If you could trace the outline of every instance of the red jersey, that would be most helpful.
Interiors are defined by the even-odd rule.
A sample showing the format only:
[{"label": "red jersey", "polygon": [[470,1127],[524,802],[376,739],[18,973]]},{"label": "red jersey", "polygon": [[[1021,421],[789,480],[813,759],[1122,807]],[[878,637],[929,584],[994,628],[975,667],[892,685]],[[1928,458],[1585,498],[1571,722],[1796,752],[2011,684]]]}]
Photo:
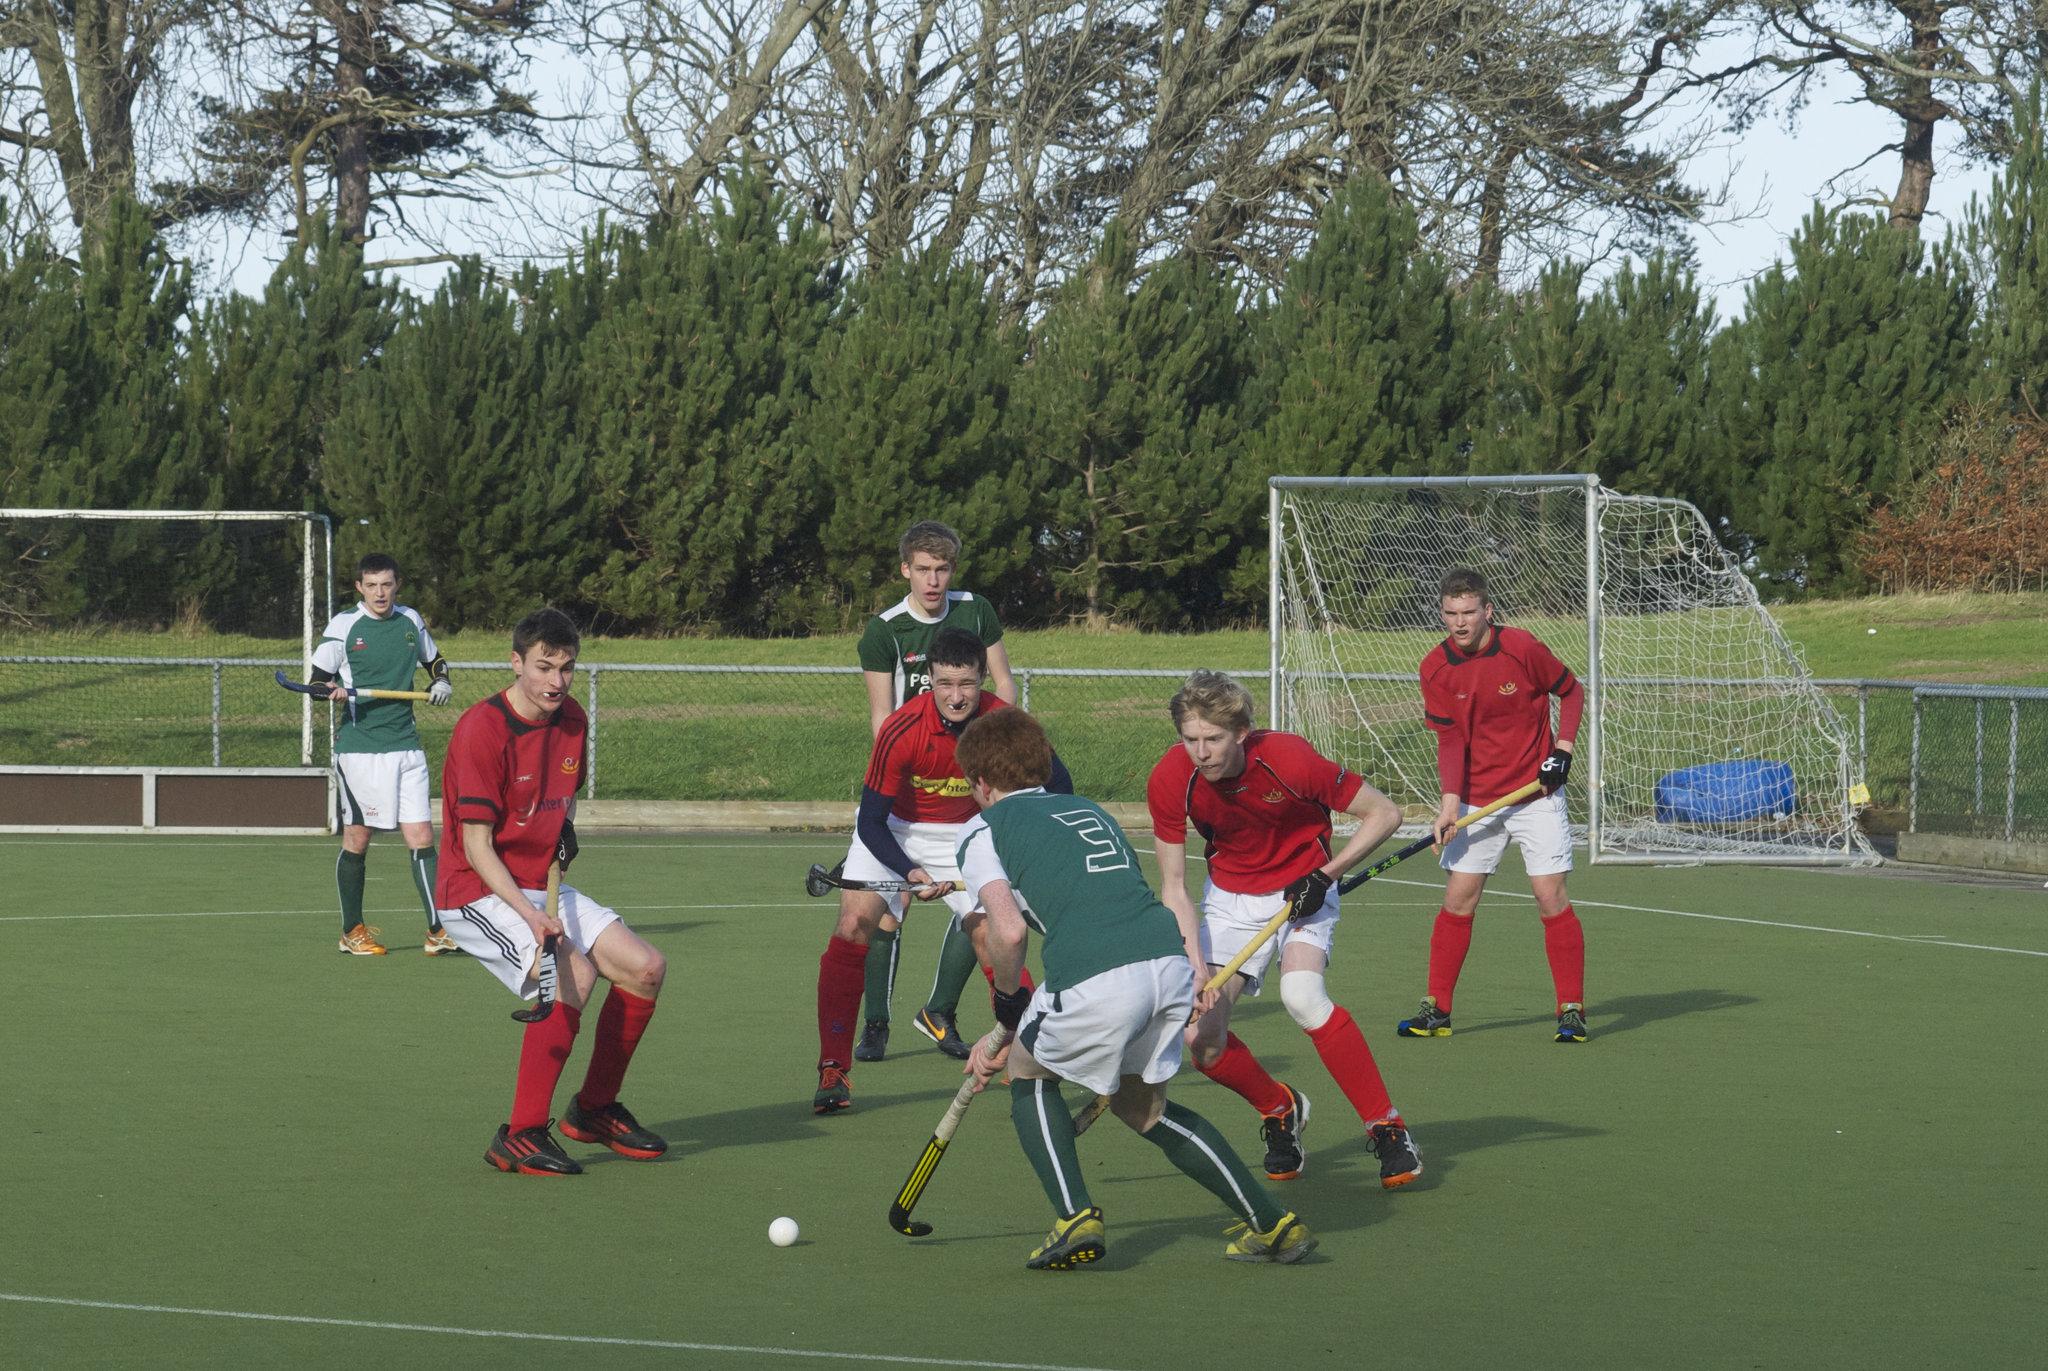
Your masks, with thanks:
[{"label": "red jersey", "polygon": [[1157,840],[1184,844],[1190,822],[1205,840],[1209,879],[1221,889],[1235,893],[1261,894],[1279,890],[1330,859],[1331,812],[1347,809],[1364,785],[1363,779],[1318,753],[1304,738],[1288,733],[1253,729],[1244,741],[1246,768],[1240,775],[1217,785],[1200,776],[1184,746],[1174,745],[1153,769],[1148,784],[1148,801]]},{"label": "red jersey", "polygon": [[466,709],[453,731],[442,773],[442,840],[435,899],[439,908],[457,908],[491,893],[467,860],[462,837],[463,821],[491,823],[493,844],[514,880],[524,889],[543,888],[571,802],[581,781],[588,722],[584,709],[568,697],[546,723],[534,723],[518,717],[502,692]]},{"label": "red jersey", "polygon": [[1420,676],[1426,724],[1439,734],[1439,768],[1442,791],[1479,807],[1536,780],[1537,771],[1553,747],[1548,697],[1558,695],[1561,703],[1560,733],[1574,739],[1584,707],[1584,694],[1572,673],[1542,642],[1523,629],[1496,626],[1484,649],[1468,657],[1447,640],[1421,661]]},{"label": "red jersey", "polygon": [[[964,823],[980,812],[955,756],[957,737],[940,716],[934,696],[929,691],[904,704],[885,719],[876,738],[864,782],[865,788],[893,799],[891,814],[906,821],[928,823]],[[998,696],[982,690],[974,717],[1007,706]]]}]

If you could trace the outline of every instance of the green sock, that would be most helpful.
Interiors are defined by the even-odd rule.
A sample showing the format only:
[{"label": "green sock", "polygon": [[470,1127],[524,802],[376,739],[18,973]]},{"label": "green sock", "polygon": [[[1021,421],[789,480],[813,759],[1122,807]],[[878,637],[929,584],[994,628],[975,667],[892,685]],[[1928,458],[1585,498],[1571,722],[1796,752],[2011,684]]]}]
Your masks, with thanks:
[{"label": "green sock", "polygon": [[1014,1080],[1011,1085],[1013,1120],[1021,1143],[1048,1196],[1063,1220],[1092,1206],[1079,1163],[1072,1119],[1055,1080]]},{"label": "green sock", "polygon": [[939,954],[938,966],[927,1007],[950,1014],[956,1013],[963,989],[979,966],[971,939],[956,916],[949,923]]},{"label": "green sock", "polygon": [[437,878],[437,855],[434,848],[410,850],[412,878],[424,908],[430,931],[437,932],[443,931],[435,905],[435,889]]},{"label": "green sock", "polygon": [[886,1021],[890,1020],[890,1006],[898,957],[900,953],[899,932],[877,929],[872,935],[865,967],[865,1019]]},{"label": "green sock", "polygon": [[352,853],[344,849],[338,855],[336,866],[336,877],[342,916],[342,931],[344,935],[363,922],[364,895],[366,878],[366,853]]},{"label": "green sock", "polygon": [[1175,1166],[1221,1199],[1228,1208],[1249,1220],[1259,1232],[1269,1231],[1286,1213],[1254,1177],[1238,1155],[1208,1121],[1191,1110],[1169,1101],[1159,1122],[1140,1136],[1158,1146]]}]

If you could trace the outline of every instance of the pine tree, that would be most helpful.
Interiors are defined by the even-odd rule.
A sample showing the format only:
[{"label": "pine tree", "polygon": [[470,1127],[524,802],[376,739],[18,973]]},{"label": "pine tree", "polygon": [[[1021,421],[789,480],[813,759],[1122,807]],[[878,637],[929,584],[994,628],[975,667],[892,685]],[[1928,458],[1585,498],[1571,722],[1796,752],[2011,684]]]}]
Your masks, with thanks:
[{"label": "pine tree", "polygon": [[343,390],[371,367],[397,324],[400,294],[396,286],[364,279],[361,247],[323,220],[312,248],[292,247],[274,271],[260,300],[237,294],[206,305],[191,332],[184,371],[190,435],[191,482],[204,508],[299,509],[319,490],[323,429],[339,410]]},{"label": "pine tree", "polygon": [[343,392],[336,419],[328,427],[321,486],[337,518],[336,564],[347,567],[368,551],[390,552],[404,567],[407,599],[439,627],[453,631],[469,624],[508,625],[543,602],[573,604],[582,577],[595,559],[582,445],[572,433],[580,383],[581,262],[543,274],[530,266],[508,284],[471,259],[449,274],[433,297],[401,321],[376,366]]},{"label": "pine tree", "polygon": [[1712,490],[1702,478],[1712,440],[1704,409],[1706,352],[1712,329],[1712,306],[1702,309],[1691,271],[1659,254],[1640,269],[1628,261],[1589,298],[1582,298],[1584,266],[1561,262],[1545,269],[1535,289],[1508,302],[1499,321],[1505,367],[1494,388],[1486,431],[1474,445],[1474,473],[1597,473],[1610,488],[1712,501]]},{"label": "pine tree", "polygon": [[1966,237],[1973,256],[1989,267],[1977,344],[1987,366],[1977,386],[1979,399],[1993,401],[2038,422],[2048,418],[2048,147],[2043,143],[2041,86],[2037,79],[2026,102],[2014,102],[2013,156],[1992,180],[1988,202],[1971,201]]},{"label": "pine tree", "polygon": [[1066,284],[1041,329],[1014,393],[1011,422],[1018,445],[1031,455],[1037,534],[1053,587],[1092,626],[1115,616],[1149,626],[1179,626],[1217,613],[1222,601],[1212,568],[1226,564],[1254,523],[1243,484],[1229,479],[1238,441],[1236,411],[1244,348],[1231,284],[1204,264],[1175,260],[1153,267],[1133,292],[1135,250],[1121,224],[1110,225],[1089,268]]},{"label": "pine tree", "polygon": [[[967,549],[958,584],[1002,601],[1030,559],[1027,465],[1016,461],[1001,422],[1018,359],[977,273],[952,266],[942,253],[934,252],[849,281],[831,328],[820,345],[810,384],[813,397],[797,427],[794,450],[830,496],[832,516],[816,529],[817,586],[826,603],[839,606],[838,626],[851,627],[880,607],[898,573],[897,543],[903,529],[918,519],[939,518],[959,528]],[[829,621],[823,604],[816,617]]]},{"label": "pine tree", "polygon": [[585,593],[595,609],[625,624],[661,631],[685,626],[780,632],[806,626],[815,569],[816,530],[830,511],[828,493],[790,431],[807,398],[809,367],[832,310],[824,239],[758,176],[742,174],[728,181],[723,202],[701,219],[615,237],[613,284],[585,352],[594,499],[609,542],[601,565],[585,580]]},{"label": "pine tree", "polygon": [[1829,215],[1818,206],[1790,244],[1791,265],[1778,264],[1749,286],[1746,314],[1714,339],[1711,362],[1720,440],[1725,446],[1719,473],[1738,553],[1752,559],[1756,574],[1790,593],[1853,590],[1858,578],[1845,555],[1870,505],[1884,500],[1904,475],[1914,427],[1929,421],[1966,379],[1974,292],[1950,254],[1937,248],[1931,265],[1917,235],[1892,230],[1877,216]]},{"label": "pine tree", "polygon": [[[33,242],[6,266],[4,319],[0,319],[0,444],[0,498],[10,505],[110,509],[184,507],[182,413],[178,383],[180,331],[190,305],[190,273],[167,255],[142,210],[125,199],[113,206],[102,233],[82,248],[76,269]],[[176,583],[179,558],[149,527],[123,526],[93,534],[72,526],[52,532],[37,552],[34,591],[15,600],[53,617],[74,618],[91,613],[133,623],[164,623],[194,588]]]},{"label": "pine tree", "polygon": [[1446,266],[1420,248],[1416,222],[1377,175],[1363,174],[1346,184],[1326,209],[1313,247],[1290,265],[1276,302],[1261,322],[1255,384],[1248,391],[1247,422],[1258,425],[1247,445],[1260,482],[1274,474],[1366,476],[1463,472],[1466,468],[1494,347],[1484,315],[1454,293]]}]

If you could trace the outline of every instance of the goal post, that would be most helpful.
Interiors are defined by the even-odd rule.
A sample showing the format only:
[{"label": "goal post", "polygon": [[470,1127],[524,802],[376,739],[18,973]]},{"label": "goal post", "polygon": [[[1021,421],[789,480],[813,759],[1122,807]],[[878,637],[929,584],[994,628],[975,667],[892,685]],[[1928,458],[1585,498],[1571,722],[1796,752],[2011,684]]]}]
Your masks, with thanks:
[{"label": "goal post", "polygon": [[1578,673],[1588,696],[1569,799],[1595,863],[1693,861],[1870,864],[1878,858],[1856,823],[1857,758],[1849,731],[1701,513],[1686,501],[1609,492],[1592,475],[1399,478],[1275,477],[1269,482],[1270,649],[1275,725],[1297,731],[1387,792],[1419,824],[1439,806],[1434,740],[1421,717],[1418,665],[1443,639],[1436,586],[1446,570],[1465,565],[1485,573],[1500,621],[1530,630]]},{"label": "goal post", "polygon": [[[122,630],[149,633],[148,654],[169,658],[219,654],[205,643],[205,631],[297,640],[301,669],[308,671],[320,629],[333,610],[333,537],[328,516],[302,511],[232,511],[124,510],[0,507],[0,637],[7,639],[9,660],[24,665],[76,655],[79,636]],[[298,696],[301,766],[316,760],[316,715],[312,696]],[[86,718],[103,711],[91,701],[79,700]]]}]

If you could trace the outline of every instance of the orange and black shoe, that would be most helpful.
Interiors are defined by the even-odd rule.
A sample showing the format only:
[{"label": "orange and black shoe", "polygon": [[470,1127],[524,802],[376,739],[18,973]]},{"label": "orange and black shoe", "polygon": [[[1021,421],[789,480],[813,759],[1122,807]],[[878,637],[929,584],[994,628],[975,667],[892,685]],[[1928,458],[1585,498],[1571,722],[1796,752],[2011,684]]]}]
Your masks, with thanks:
[{"label": "orange and black shoe", "polygon": [[1296,1179],[1305,1171],[1306,1150],[1301,1138],[1309,1121],[1311,1107],[1308,1097],[1287,1084],[1281,1083],[1289,1098],[1289,1105],[1281,1114],[1265,1116],[1261,1123],[1267,1150],[1263,1167],[1269,1179],[1276,1181]]},{"label": "orange and black shoe", "polygon": [[633,1159],[650,1160],[662,1156],[669,1145],[660,1136],[642,1127],[626,1107],[616,1101],[596,1109],[587,1109],[580,1104],[580,1097],[572,1097],[560,1125],[563,1135],[580,1142],[603,1145],[622,1156]]},{"label": "orange and black shoe", "polygon": [[848,1072],[839,1062],[827,1060],[819,1064],[819,1083],[813,1102],[814,1115],[830,1115],[850,1109],[851,1096]]},{"label": "orange and black shoe", "polygon": [[551,1133],[549,1123],[512,1132],[506,1123],[500,1126],[486,1154],[486,1161],[501,1171],[527,1175],[581,1175],[584,1169],[564,1152]]},{"label": "orange and black shoe", "polygon": [[1394,1189],[1416,1180],[1424,1171],[1419,1151],[1405,1126],[1396,1120],[1373,1124],[1368,1131],[1368,1147],[1379,1160],[1381,1186],[1386,1189]]}]

